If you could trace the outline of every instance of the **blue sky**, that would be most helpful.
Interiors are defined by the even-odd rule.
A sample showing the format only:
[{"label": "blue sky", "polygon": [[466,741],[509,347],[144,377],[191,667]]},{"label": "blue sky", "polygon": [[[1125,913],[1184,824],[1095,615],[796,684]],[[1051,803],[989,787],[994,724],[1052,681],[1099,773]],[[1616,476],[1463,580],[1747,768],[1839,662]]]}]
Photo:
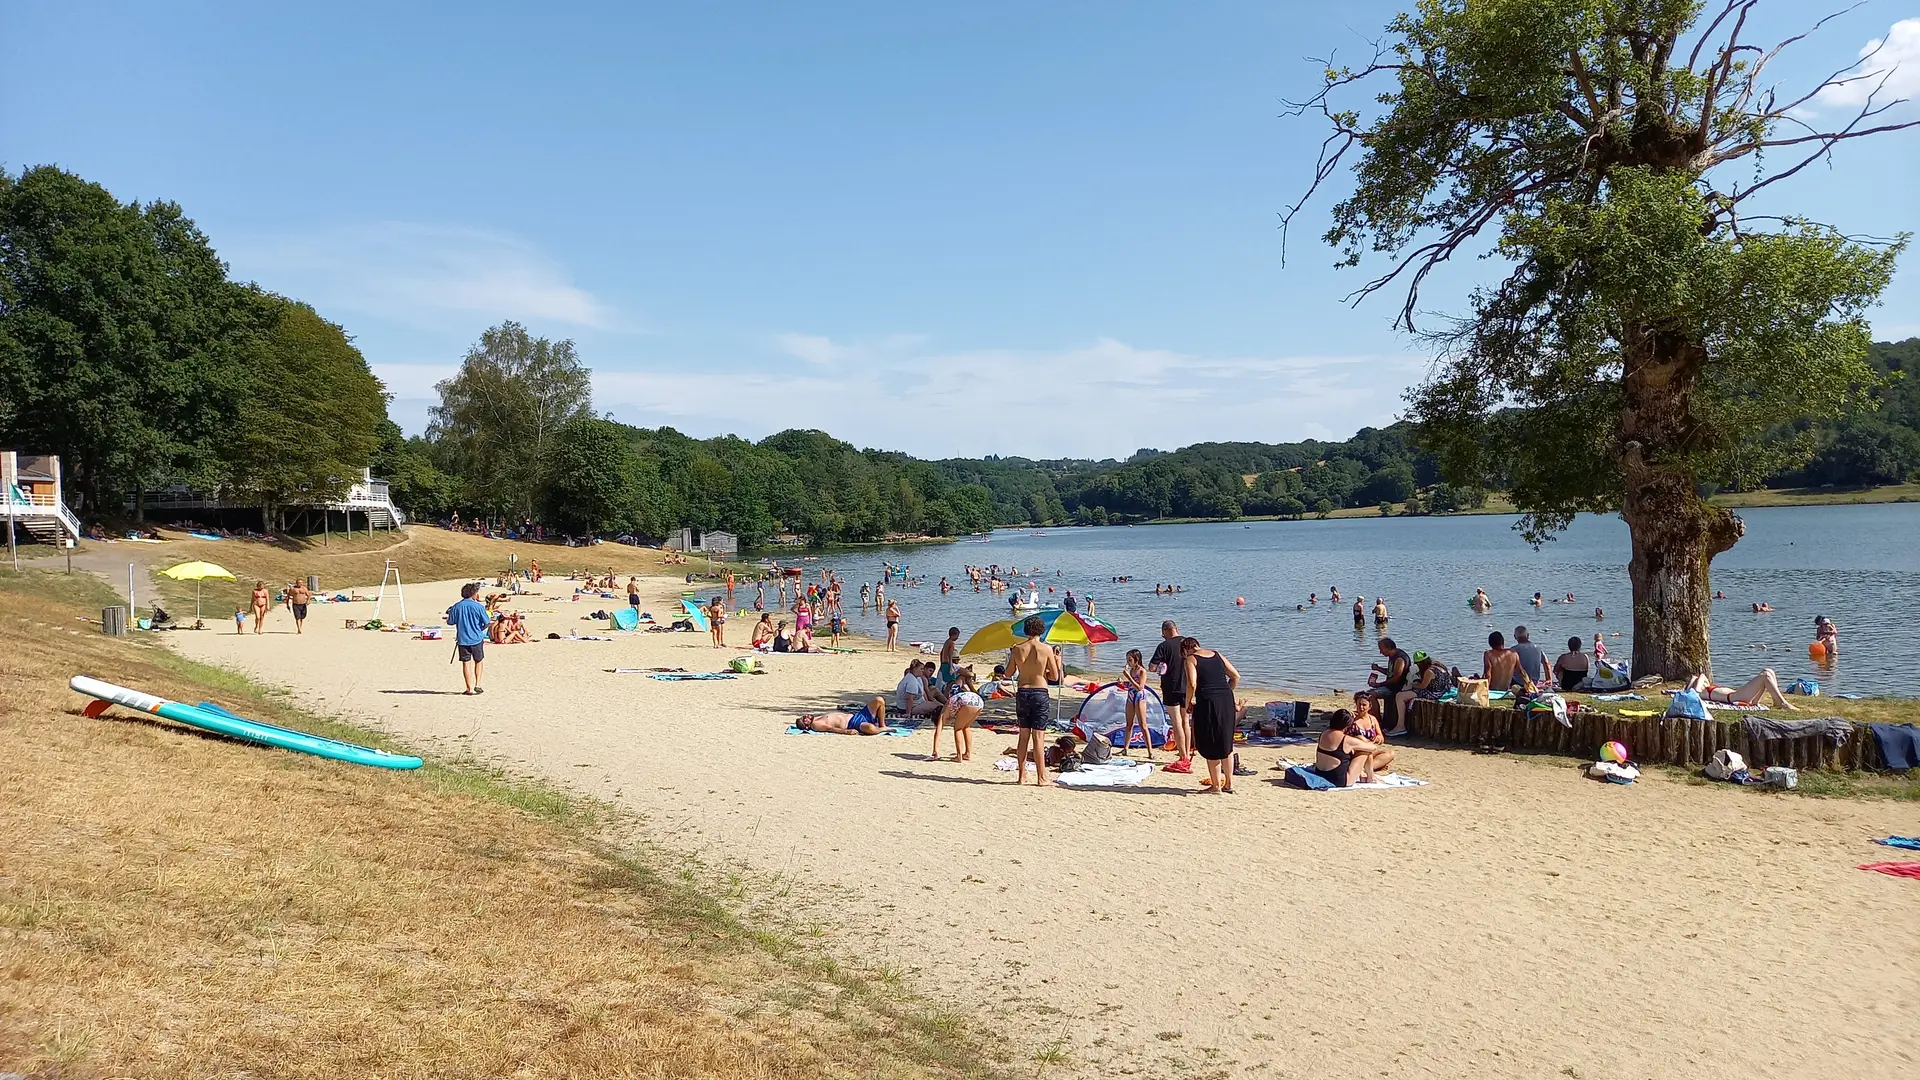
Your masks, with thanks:
[{"label": "blue sky", "polygon": [[[1295,233],[1283,267],[1277,213],[1302,190],[1321,130],[1280,116],[1283,97],[1310,91],[1329,48],[1357,57],[1399,4],[1152,3],[425,5],[89,4],[0,1],[0,163],[59,163],[129,198],[180,201],[242,278],[308,301],[348,329],[395,395],[394,416],[418,432],[433,390],[485,327],[511,317],[550,337],[572,337],[596,375],[596,407],[630,423],[757,438],[789,426],[821,427],[857,444],[932,454],[1115,455],[1212,439],[1338,438],[1393,419],[1426,361],[1389,326],[1396,304],[1384,297],[1350,310],[1340,298],[1363,280],[1317,243],[1330,199]],[[1920,136],[1910,132],[1855,144],[1786,185],[1774,204],[1876,236],[1920,228]],[[1920,0],[1870,4],[1833,22],[1778,63],[1788,86],[1850,63],[1868,40],[1888,36],[1911,58],[1895,79],[1920,90],[1920,18]],[[1874,322],[1880,337],[1920,334],[1920,281],[1913,253]],[[1762,6],[1754,40],[1795,32],[1827,9],[1785,0]],[[1424,306],[1444,309],[1497,267],[1470,261],[1442,276]]]}]

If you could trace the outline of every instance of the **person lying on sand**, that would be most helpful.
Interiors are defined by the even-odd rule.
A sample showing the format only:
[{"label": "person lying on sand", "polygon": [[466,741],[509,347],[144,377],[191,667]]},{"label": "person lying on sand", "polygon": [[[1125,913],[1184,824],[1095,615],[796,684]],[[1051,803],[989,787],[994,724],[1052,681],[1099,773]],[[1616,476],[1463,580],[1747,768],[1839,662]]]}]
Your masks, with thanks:
[{"label": "person lying on sand", "polygon": [[885,722],[886,704],[883,698],[876,696],[855,712],[837,711],[803,715],[795,721],[795,726],[806,732],[872,736],[890,730]]},{"label": "person lying on sand", "polygon": [[1686,688],[1694,690],[1706,701],[1724,704],[1765,704],[1798,711],[1783,695],[1774,670],[1768,667],[1739,688],[1731,688],[1713,685],[1707,675],[1696,675],[1686,683]]}]

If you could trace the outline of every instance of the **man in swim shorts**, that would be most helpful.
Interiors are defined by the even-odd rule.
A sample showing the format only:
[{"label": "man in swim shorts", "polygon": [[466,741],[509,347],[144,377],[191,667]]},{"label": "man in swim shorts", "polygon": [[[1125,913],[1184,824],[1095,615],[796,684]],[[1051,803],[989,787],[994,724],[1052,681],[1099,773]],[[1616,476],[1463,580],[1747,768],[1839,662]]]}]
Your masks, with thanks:
[{"label": "man in swim shorts", "polygon": [[289,586],[287,594],[290,609],[296,625],[296,634],[303,633],[303,626],[312,597],[310,592],[303,581],[296,581]]},{"label": "man in swim shorts", "polygon": [[[1029,616],[1021,628],[1026,637],[1013,647],[1009,655],[1008,670],[1018,683],[1015,698],[1017,728],[1016,759],[1024,763],[1030,752],[1036,768],[1037,784],[1045,785],[1046,775],[1042,742],[1050,717],[1051,696],[1047,685],[1062,678],[1059,655],[1041,640],[1047,625],[1039,616]],[[1016,784],[1023,783],[1025,772],[1023,767],[1016,771]]]},{"label": "man in swim shorts", "polygon": [[796,720],[794,725],[804,732],[872,736],[890,730],[885,722],[886,706],[883,698],[874,697],[858,710],[852,712],[840,711],[803,715]]}]

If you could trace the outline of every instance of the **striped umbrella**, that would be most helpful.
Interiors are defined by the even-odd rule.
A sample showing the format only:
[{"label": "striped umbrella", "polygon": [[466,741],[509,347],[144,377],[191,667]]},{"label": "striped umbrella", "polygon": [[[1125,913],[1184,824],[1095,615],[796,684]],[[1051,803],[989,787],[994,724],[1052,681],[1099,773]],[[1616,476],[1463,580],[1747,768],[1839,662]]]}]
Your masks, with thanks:
[{"label": "striped umbrella", "polygon": [[990,652],[1007,649],[1028,637],[1024,626],[1029,617],[1041,620],[1045,627],[1038,640],[1055,645],[1091,645],[1116,641],[1120,636],[1111,625],[1095,618],[1059,609],[1045,609],[1029,615],[992,623],[975,632],[962,647],[962,653]]}]

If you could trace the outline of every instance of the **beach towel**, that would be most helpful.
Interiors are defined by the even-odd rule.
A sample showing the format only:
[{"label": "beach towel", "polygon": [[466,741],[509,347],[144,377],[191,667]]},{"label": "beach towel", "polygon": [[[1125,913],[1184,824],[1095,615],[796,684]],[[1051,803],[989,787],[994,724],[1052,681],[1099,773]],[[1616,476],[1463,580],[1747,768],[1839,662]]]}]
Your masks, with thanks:
[{"label": "beach towel", "polygon": [[[877,733],[874,737],[910,737],[916,733],[914,729],[897,728],[891,727]],[[839,734],[835,732],[813,732],[791,725],[786,728],[784,735]]]},{"label": "beach towel", "polygon": [[697,673],[677,672],[653,673],[648,676],[654,680],[666,681],[695,681],[728,680],[737,678],[736,674],[724,672],[701,672]]},{"label": "beach towel", "polygon": [[1304,764],[1283,759],[1279,765],[1287,771],[1283,781],[1286,785],[1311,790],[1388,790],[1426,786],[1429,782],[1396,773],[1377,774],[1374,782],[1356,784],[1346,787],[1338,787]]},{"label": "beach towel", "polygon": [[1613,693],[1594,695],[1592,700],[1603,702],[1639,701],[1647,700],[1641,694],[1627,692],[1625,693]]},{"label": "beach towel", "polygon": [[1893,876],[1920,880],[1920,862],[1883,862],[1858,865],[1858,869],[1876,872]]},{"label": "beach towel", "polygon": [[1879,845],[1912,850],[1920,850],[1920,838],[1891,835],[1883,839],[1876,839],[1872,842]]},{"label": "beach towel", "polygon": [[1871,725],[1886,768],[1892,770],[1902,770],[1920,767],[1920,728],[1912,724],[1896,724],[1876,723]]},{"label": "beach towel", "polygon": [[1371,783],[1356,784],[1345,788],[1334,787],[1328,790],[1340,791],[1349,790],[1387,790],[1426,786],[1428,782],[1396,773],[1376,774],[1376,780]]},{"label": "beach towel", "polygon": [[1058,785],[1071,787],[1113,787],[1136,786],[1148,778],[1154,770],[1154,765],[1143,762],[1111,761],[1104,764],[1084,764],[1076,771],[1060,774],[1054,779]]},{"label": "beach towel", "polygon": [[1654,709],[1623,709],[1618,711],[1620,716],[1632,718],[1646,718],[1660,715],[1660,710]]},{"label": "beach towel", "polygon": [[1750,717],[1743,723],[1748,739],[1760,740],[1791,739],[1824,736],[1835,748],[1844,745],[1853,734],[1852,723],[1840,718],[1791,719],[1764,717]]}]

